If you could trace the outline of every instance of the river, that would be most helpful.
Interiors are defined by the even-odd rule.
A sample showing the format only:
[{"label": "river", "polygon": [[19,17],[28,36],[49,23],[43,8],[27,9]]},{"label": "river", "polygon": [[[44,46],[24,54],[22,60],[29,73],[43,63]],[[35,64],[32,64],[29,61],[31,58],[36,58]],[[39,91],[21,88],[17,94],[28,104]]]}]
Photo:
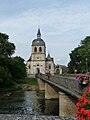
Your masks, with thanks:
[{"label": "river", "polygon": [[59,104],[58,100],[45,100],[44,95],[45,95],[44,92],[36,91],[20,91],[18,92],[8,93],[4,93],[0,95],[0,114],[23,114],[38,115],[59,115],[59,110],[58,112],[59,107],[58,109]]}]

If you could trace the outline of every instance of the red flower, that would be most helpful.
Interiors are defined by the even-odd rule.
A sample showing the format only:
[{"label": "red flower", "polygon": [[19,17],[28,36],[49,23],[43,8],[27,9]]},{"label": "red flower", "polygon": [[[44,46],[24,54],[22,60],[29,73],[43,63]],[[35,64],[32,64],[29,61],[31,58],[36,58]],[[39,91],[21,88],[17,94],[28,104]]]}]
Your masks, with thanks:
[{"label": "red flower", "polygon": [[87,88],[86,92],[83,94],[81,98],[78,98],[78,103],[77,101],[76,105],[78,109],[76,112],[76,114],[78,118],[78,120],[90,120],[90,87],[88,88]]}]

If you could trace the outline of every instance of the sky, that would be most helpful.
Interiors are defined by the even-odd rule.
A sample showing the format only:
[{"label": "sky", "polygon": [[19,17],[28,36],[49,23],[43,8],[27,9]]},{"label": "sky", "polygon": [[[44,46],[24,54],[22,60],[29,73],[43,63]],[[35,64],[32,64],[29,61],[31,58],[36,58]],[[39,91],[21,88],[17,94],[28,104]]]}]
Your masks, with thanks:
[{"label": "sky", "polygon": [[31,45],[33,40],[37,38],[37,31],[38,27],[40,27],[41,33],[41,38],[45,41],[47,54],[50,53],[50,55],[54,58],[55,64],[66,65],[66,67],[70,60],[69,54],[72,53],[70,52],[80,45],[81,40],[85,39],[85,37],[90,35],[90,0],[0,0],[0,32],[9,35],[9,41],[15,44],[16,48],[14,56],[21,56],[26,62],[29,58],[31,54]]}]

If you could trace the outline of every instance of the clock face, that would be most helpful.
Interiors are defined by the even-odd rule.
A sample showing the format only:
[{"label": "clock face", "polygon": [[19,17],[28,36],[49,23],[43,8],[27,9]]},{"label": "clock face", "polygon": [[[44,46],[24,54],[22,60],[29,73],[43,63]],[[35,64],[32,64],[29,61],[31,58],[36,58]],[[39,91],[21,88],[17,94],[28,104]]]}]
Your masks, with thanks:
[{"label": "clock face", "polygon": [[36,42],[39,43],[39,41]]}]

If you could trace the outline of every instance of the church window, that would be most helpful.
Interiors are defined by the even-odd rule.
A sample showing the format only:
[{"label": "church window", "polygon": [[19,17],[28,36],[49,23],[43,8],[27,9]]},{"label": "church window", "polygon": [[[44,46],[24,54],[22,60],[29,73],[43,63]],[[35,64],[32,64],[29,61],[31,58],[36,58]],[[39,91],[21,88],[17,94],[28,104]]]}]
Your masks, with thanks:
[{"label": "church window", "polygon": [[59,76],[60,72],[60,71],[57,67],[56,71],[56,75],[57,73]]},{"label": "church window", "polygon": [[28,68],[30,69],[31,67],[29,64]]},{"label": "church window", "polygon": [[48,68],[48,64],[46,62],[46,70]]},{"label": "church window", "polygon": [[39,47],[39,52],[42,52],[42,47]]},{"label": "church window", "polygon": [[51,64],[49,64],[49,69],[51,69]]},{"label": "church window", "polygon": [[34,52],[37,52],[37,47],[35,47],[34,50]]}]

